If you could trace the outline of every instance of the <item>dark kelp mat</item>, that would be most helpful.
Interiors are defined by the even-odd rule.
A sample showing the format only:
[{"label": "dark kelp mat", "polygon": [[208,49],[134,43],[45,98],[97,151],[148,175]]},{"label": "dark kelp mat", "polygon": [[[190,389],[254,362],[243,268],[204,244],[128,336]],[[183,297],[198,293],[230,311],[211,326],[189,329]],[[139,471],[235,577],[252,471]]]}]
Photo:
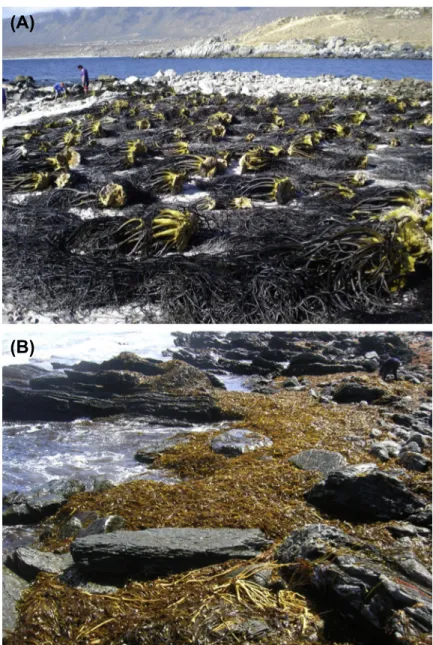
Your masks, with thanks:
[{"label": "dark kelp mat", "polygon": [[371,321],[430,322],[431,305],[431,104],[429,88],[402,96],[319,98],[311,96],[280,95],[268,100],[235,95],[176,94],[167,84],[128,90],[122,98],[101,102],[77,114],[9,130],[3,144],[4,230],[4,297],[12,322],[30,311],[73,323],[97,309],[134,305],[139,321],[194,323],[263,323]]}]

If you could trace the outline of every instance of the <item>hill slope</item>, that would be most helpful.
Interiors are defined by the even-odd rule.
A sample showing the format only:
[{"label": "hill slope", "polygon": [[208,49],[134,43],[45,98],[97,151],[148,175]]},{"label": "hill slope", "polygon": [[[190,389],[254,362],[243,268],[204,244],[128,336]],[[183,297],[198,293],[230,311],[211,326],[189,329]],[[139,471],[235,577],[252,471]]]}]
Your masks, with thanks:
[{"label": "hill slope", "polygon": [[250,31],[256,27],[287,16],[303,16],[316,13],[317,8],[284,8],[210,7],[206,8],[192,7],[176,7],[172,8],[154,7],[99,7],[95,8],[78,8],[38,13],[34,15],[36,26],[32,34],[22,29],[15,33],[11,30],[9,18],[3,20],[3,57],[33,55],[36,50],[43,56],[58,51],[61,55],[83,45],[85,50],[78,49],[77,55],[95,52],[96,55],[110,55],[110,51],[130,55],[144,46],[161,41],[168,47],[210,36],[225,35],[232,38],[243,32]]},{"label": "hill slope", "polygon": [[431,9],[389,8],[336,9],[322,14],[296,18],[290,17],[281,18],[269,24],[260,26],[249,32],[245,33],[236,41],[243,45],[274,44],[278,42],[294,39],[323,39],[342,36],[353,42],[370,41],[401,43],[407,42],[423,47],[429,47],[432,43],[432,16]]}]

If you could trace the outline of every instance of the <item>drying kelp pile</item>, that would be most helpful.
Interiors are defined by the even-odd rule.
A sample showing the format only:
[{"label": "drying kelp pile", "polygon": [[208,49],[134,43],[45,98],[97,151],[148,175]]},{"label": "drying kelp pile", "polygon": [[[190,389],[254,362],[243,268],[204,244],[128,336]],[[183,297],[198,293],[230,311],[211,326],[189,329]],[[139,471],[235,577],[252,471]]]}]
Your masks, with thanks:
[{"label": "drying kelp pile", "polygon": [[231,95],[177,94],[164,83],[151,88],[137,84],[123,94],[80,113],[9,130],[4,140],[4,278],[6,303],[24,316],[28,310],[74,322],[96,309],[134,305],[137,321],[246,323],[357,320],[381,315],[383,319],[427,321],[431,254],[431,103],[427,89],[403,96],[322,98],[281,94],[269,99]]}]

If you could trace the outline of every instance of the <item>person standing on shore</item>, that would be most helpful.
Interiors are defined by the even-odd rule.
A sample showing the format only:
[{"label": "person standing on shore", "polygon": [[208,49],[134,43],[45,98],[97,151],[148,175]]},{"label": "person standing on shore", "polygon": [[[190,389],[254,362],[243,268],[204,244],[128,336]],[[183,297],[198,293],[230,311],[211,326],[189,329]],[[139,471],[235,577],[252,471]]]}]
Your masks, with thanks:
[{"label": "person standing on shore", "polygon": [[7,96],[5,88],[3,86],[2,91],[2,105],[4,111],[6,108],[7,100]]},{"label": "person standing on shore", "polygon": [[81,65],[78,65],[78,69],[80,70],[81,80],[82,85],[84,90],[84,94],[88,92],[89,82],[88,70]]}]

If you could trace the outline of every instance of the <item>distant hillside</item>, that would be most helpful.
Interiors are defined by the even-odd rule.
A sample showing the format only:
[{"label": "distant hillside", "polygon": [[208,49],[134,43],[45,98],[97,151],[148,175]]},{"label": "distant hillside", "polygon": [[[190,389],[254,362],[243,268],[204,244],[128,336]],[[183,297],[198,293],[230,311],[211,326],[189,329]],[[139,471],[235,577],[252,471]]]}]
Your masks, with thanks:
[{"label": "distant hillside", "polygon": [[317,12],[317,8],[280,8],[176,7],[172,8],[154,7],[100,7],[96,8],[78,8],[34,14],[36,25],[32,34],[22,29],[13,34],[10,25],[10,19],[3,19],[3,58],[38,56],[133,55],[145,47],[151,47],[158,43],[168,47],[176,46],[202,38],[223,35],[233,38],[266,23],[290,16],[306,16]]},{"label": "distant hillside", "polygon": [[349,41],[359,42],[370,41],[401,43],[407,42],[420,47],[429,47],[432,43],[432,13],[431,8],[406,8],[367,8],[345,9],[336,8],[327,10],[318,15],[313,15],[296,18],[290,17],[281,18],[269,24],[259,26],[236,39],[239,44],[246,45],[274,44],[283,41],[291,40],[320,39],[343,36]]}]

